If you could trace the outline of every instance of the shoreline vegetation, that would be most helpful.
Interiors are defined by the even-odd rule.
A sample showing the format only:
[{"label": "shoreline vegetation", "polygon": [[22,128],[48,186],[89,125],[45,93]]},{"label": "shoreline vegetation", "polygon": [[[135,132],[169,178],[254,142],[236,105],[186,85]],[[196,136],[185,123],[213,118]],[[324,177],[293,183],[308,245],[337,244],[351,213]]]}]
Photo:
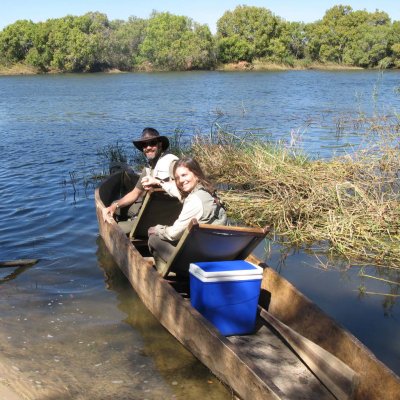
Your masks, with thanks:
[{"label": "shoreline vegetation", "polygon": [[67,16],[35,23],[30,20],[19,20],[0,31],[0,70],[2,75],[95,72],[127,72],[235,70],[328,69],[400,69],[400,21],[391,21],[389,15],[383,11],[368,12],[364,10],[353,10],[350,6],[338,5],[327,10],[321,20],[310,23],[286,21],[266,8],[250,6],[237,6],[234,10],[225,12],[217,22],[216,34],[212,34],[207,24],[200,24],[188,17],[164,12],[153,11],[148,19],[131,16],[126,20],[109,20],[107,15],[97,12],[89,12],[81,16]]},{"label": "shoreline vegetation", "polygon": [[[242,62],[223,64],[217,66],[212,70],[229,72],[238,71],[277,71],[324,70],[337,71],[356,70],[363,70],[363,68],[353,66],[329,63],[330,64],[312,63],[306,66],[303,65],[291,66],[276,63],[257,61],[257,60],[251,63]],[[37,68],[28,65],[20,64],[16,64],[8,67],[0,65],[0,76],[38,75],[57,74],[62,74],[66,72],[59,70],[52,70],[44,72]],[[130,71],[123,71],[115,68],[98,72],[113,74],[118,74],[140,72],[167,72],[164,70],[153,69],[148,66],[145,71],[141,69]],[[86,72],[78,72],[82,74]]]}]

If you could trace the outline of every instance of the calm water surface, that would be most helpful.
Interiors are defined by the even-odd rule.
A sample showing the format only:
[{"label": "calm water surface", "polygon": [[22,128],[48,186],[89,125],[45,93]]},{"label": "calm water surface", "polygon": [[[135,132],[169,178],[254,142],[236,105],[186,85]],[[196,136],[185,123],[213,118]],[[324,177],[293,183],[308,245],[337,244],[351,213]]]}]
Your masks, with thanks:
[{"label": "calm water surface", "polygon": [[[200,398],[225,399],[232,395],[218,381],[159,325],[144,307],[109,255],[98,233],[93,197],[93,187],[84,185],[80,179],[103,168],[95,152],[104,146],[118,142],[129,148],[144,126],[153,126],[168,135],[179,129],[187,138],[194,134],[210,134],[216,123],[238,134],[249,130],[269,139],[289,142],[296,135],[297,143],[312,156],[329,157],[337,152],[350,151],[363,141],[351,124],[338,132],[338,121],[364,115],[392,115],[399,110],[400,102],[398,91],[400,74],[396,72],[305,72],[187,73],[0,77],[0,148],[2,156],[0,171],[0,259],[37,258],[41,261],[30,269],[1,268],[0,273],[0,345],[3,361],[10,369],[10,383],[21,382],[20,392],[30,387],[31,398],[44,398],[45,394],[52,393],[53,398],[79,399]],[[313,256],[303,252],[282,255],[274,245],[267,261],[320,306],[350,330],[382,360],[400,374],[400,310],[395,298],[383,294],[398,293],[399,286],[372,279],[360,280],[358,267],[345,270],[339,262],[326,271]],[[386,279],[400,280],[395,271],[381,269],[379,273]],[[358,288],[361,284],[379,295],[360,296]],[[373,266],[366,266],[365,273],[379,275]],[[257,255],[265,257],[264,248],[258,248]],[[71,178],[78,179],[73,187]]]}]

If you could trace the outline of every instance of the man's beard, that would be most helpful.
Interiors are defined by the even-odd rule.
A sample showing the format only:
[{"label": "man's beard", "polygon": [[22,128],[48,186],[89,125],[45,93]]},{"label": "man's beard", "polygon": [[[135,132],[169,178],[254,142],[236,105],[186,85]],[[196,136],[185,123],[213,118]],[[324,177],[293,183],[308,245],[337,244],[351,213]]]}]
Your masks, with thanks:
[{"label": "man's beard", "polygon": [[148,162],[152,165],[157,162],[157,161],[161,154],[161,149],[157,149],[157,150],[154,154],[145,154],[146,157]]}]

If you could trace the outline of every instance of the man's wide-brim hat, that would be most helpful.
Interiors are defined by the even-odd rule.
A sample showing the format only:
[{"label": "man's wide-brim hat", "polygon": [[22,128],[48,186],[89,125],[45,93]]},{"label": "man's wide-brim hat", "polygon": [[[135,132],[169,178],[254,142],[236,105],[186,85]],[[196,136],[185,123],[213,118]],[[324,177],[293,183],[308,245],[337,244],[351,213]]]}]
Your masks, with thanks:
[{"label": "man's wide-brim hat", "polygon": [[150,142],[156,140],[161,143],[162,147],[162,150],[165,151],[169,146],[169,139],[165,136],[160,135],[158,131],[154,129],[145,129],[142,133],[140,138],[136,140],[132,140],[134,145],[138,150],[143,151],[143,146],[148,142]]}]

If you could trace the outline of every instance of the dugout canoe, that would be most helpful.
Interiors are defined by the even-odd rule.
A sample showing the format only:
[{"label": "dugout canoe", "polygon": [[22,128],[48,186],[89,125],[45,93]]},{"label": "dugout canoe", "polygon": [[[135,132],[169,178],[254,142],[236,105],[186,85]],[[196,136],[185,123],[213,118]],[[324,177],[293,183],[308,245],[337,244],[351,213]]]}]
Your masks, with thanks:
[{"label": "dugout canoe", "polygon": [[[256,333],[252,335],[225,337],[193,308],[184,292],[171,280],[162,278],[150,263],[132,243],[128,236],[121,230],[116,222],[104,222],[101,211],[114,200],[121,196],[121,178],[119,173],[110,176],[95,190],[95,204],[100,234],[112,256],[145,305],[166,329],[242,399],[318,399],[351,398],[358,400],[394,400],[400,398],[400,378],[375,357],[372,352],[350,333],[327,315],[280,275],[254,257],[249,256],[249,261],[264,267],[259,304],[261,312],[258,317]],[[268,310],[269,316],[307,340],[327,351],[356,373],[352,393],[340,393],[340,381],[338,391],[332,390],[317,373],[319,360],[306,366],[311,357],[300,357],[277,332],[280,326],[269,325],[263,317],[263,310]],[[328,365],[323,365],[320,372],[335,373]]]}]

